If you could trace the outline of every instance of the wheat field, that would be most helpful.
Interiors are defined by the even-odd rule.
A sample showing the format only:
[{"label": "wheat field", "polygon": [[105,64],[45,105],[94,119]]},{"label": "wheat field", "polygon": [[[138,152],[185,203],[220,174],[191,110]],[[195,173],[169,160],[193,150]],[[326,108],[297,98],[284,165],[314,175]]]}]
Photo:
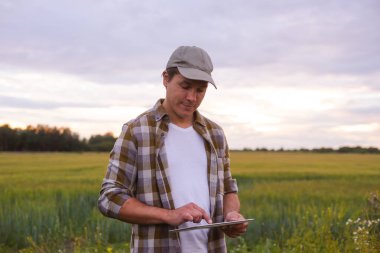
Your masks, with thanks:
[{"label": "wheat field", "polygon": [[[233,175],[238,180],[241,211],[246,217],[255,219],[244,236],[236,239],[228,239],[229,252],[380,252],[380,155],[354,154],[323,154],[292,152],[237,152],[231,152],[231,166]],[[97,210],[96,204],[101,183],[108,161],[108,153],[0,153],[0,252],[129,252],[130,225],[103,217]]]}]

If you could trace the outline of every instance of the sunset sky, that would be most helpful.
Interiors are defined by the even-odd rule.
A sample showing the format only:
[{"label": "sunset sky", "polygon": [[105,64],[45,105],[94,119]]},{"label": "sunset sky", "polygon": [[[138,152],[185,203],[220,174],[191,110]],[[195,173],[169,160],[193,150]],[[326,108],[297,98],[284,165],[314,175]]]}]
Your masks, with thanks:
[{"label": "sunset sky", "polygon": [[345,145],[380,146],[380,1],[320,0],[249,1],[239,0],[188,1],[150,0],[145,1],[99,0],[1,0],[0,5],[0,124],[8,123],[13,127],[42,124],[53,126],[69,127],[83,138],[108,132],[119,134],[122,124],[153,106],[157,99],[165,95],[161,74],[172,51],[180,45],[194,45],[204,48],[210,55],[214,64],[213,76],[219,89],[210,86],[199,110],[224,128],[231,148],[290,148],[337,147]]}]

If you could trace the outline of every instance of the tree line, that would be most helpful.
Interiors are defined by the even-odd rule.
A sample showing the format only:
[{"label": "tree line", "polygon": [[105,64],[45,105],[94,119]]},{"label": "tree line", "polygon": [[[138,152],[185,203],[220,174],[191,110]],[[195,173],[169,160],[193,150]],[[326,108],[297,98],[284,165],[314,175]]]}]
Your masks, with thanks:
[{"label": "tree line", "polygon": [[46,125],[28,126],[24,129],[18,128],[12,128],[7,124],[0,126],[0,151],[110,151],[112,148],[116,139],[110,132],[103,135],[94,135],[88,139],[80,139],[79,135],[71,130],[70,128],[64,127],[51,127]]},{"label": "tree line", "polygon": [[303,152],[324,153],[346,153],[367,154],[380,154],[380,149],[379,149],[375,147],[370,147],[352,146],[354,147],[346,146],[341,146],[343,147],[335,148],[337,149],[325,147],[308,149],[304,148],[296,149],[283,149],[285,148],[276,149],[258,148],[254,149],[248,148],[244,148],[238,151],[262,152]]},{"label": "tree line", "polygon": [[[102,135],[93,135],[88,139],[80,139],[79,135],[66,127],[51,127],[47,125],[28,126],[24,129],[16,128],[12,128],[7,124],[0,126],[0,151],[104,151],[109,152],[112,148],[116,140],[111,133],[106,133]],[[336,149],[323,147],[319,148],[307,149],[303,148],[299,149],[286,149],[282,148],[278,149],[256,148],[257,149],[245,148],[236,151],[269,152],[303,152],[326,153],[361,153],[380,154],[380,150],[375,147],[363,147],[359,146],[351,147],[345,146]]]}]

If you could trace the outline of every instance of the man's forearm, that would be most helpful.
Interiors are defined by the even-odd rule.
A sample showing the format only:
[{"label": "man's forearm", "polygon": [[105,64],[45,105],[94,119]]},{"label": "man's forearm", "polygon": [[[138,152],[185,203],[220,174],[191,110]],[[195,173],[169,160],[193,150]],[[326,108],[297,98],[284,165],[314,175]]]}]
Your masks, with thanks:
[{"label": "man's forearm", "polygon": [[177,226],[185,222],[190,221],[198,223],[203,219],[209,223],[213,223],[208,213],[197,205],[193,203],[189,203],[181,207],[171,210],[147,205],[141,202],[135,198],[130,198],[124,202],[118,214],[118,219],[129,223],[138,224],[168,224],[172,226]]},{"label": "man's forearm", "polygon": [[[135,198],[130,198],[124,202],[120,210],[118,215],[118,219],[129,223],[138,224],[167,224],[180,223],[184,222],[183,213],[177,213],[181,210],[170,210],[162,208],[157,207],[149,206],[141,202]],[[224,195],[224,204],[223,213],[224,217],[231,212],[240,212],[240,202],[237,193],[228,193]],[[185,210],[185,214],[189,212],[188,210]]]},{"label": "man's forearm", "polygon": [[234,211],[239,213],[240,211],[240,202],[237,194],[235,193],[229,193],[225,194],[223,199],[224,203],[223,211],[223,215],[225,218],[227,214]]},{"label": "man's forearm", "polygon": [[122,206],[119,212],[119,219],[128,223],[139,224],[158,224],[167,223],[168,215],[169,210],[162,208],[155,207],[146,205],[135,198],[129,198]]}]

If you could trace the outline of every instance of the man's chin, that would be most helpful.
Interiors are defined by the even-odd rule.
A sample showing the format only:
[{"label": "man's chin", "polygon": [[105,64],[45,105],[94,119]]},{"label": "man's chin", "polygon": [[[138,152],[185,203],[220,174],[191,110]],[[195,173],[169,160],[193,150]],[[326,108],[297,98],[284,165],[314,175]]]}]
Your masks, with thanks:
[{"label": "man's chin", "polygon": [[192,111],[183,111],[178,114],[182,119],[192,118],[193,116],[194,111],[190,110]]}]

